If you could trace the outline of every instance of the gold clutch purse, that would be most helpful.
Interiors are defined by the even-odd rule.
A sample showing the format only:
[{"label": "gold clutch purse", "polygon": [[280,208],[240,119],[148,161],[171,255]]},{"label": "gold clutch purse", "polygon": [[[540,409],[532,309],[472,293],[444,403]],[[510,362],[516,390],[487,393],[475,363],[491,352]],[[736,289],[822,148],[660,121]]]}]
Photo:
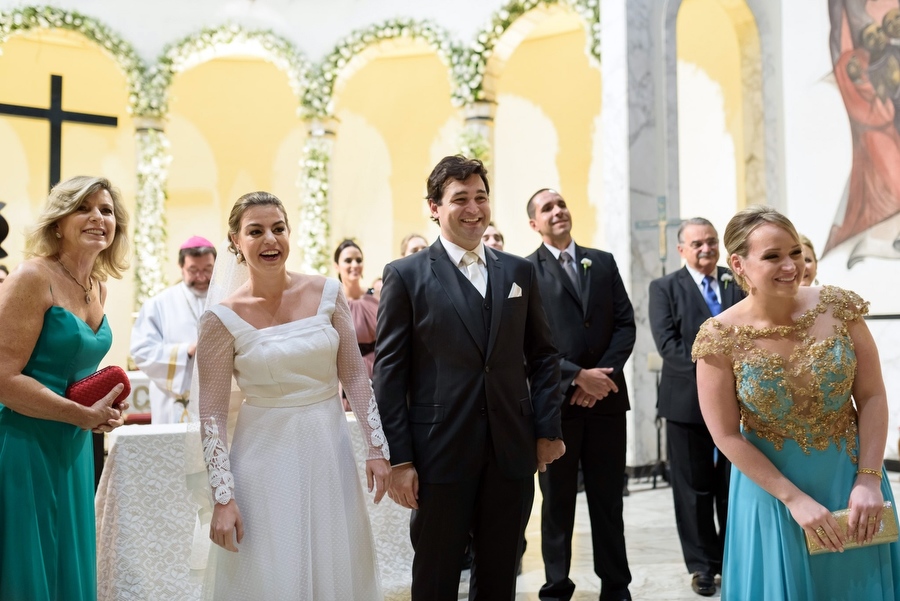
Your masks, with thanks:
[{"label": "gold clutch purse", "polygon": [[[855,539],[845,541],[843,546],[845,550],[857,548],[863,546],[867,547],[873,545],[898,542],[898,528],[896,515],[890,501],[885,501],[884,506],[882,520],[871,542],[864,545],[857,543]],[[818,537],[811,537],[807,532],[806,537],[807,548],[810,555],[815,555],[832,552],[828,548],[820,546]],[[831,513],[837,522],[841,531],[846,532],[850,510],[842,509]]]}]

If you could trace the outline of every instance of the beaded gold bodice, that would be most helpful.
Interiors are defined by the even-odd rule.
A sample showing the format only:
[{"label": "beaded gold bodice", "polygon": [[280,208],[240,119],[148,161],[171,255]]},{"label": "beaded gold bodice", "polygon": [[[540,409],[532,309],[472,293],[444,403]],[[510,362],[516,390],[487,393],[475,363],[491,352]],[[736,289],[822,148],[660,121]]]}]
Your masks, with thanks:
[{"label": "beaded gold bodice", "polygon": [[811,449],[824,450],[833,442],[838,448],[844,447],[851,459],[856,462],[857,428],[857,412],[850,397],[856,372],[856,356],[847,325],[867,313],[869,305],[853,292],[830,286],[822,288],[817,305],[800,316],[793,325],[762,328],[726,325],[713,318],[704,323],[695,341],[692,352],[694,360],[711,355],[723,355],[731,358],[743,430],[771,442],[780,451],[786,439],[793,439],[807,455]]}]

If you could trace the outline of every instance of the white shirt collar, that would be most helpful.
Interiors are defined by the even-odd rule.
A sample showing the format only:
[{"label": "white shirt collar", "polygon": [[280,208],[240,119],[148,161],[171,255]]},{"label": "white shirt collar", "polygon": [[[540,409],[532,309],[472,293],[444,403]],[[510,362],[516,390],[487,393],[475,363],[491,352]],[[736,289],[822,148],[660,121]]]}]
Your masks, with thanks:
[{"label": "white shirt collar", "polygon": [[[704,279],[707,275],[700,272],[685,264],[685,267],[688,271],[697,286],[702,288]],[[710,274],[713,278],[713,285],[714,289],[718,287],[718,265],[712,274]]]},{"label": "white shirt collar", "polygon": [[557,261],[559,260],[561,254],[564,250],[568,253],[574,263],[576,260],[576,246],[573,238],[572,240],[571,238],[570,243],[566,249],[559,249],[544,242],[544,246],[548,249]]},{"label": "white shirt collar", "polygon": [[[471,252],[451,242],[441,235],[440,234],[439,238],[444,248],[454,265],[459,266],[462,259],[466,252]],[[473,252],[479,257],[481,264],[486,266],[486,257],[483,242],[479,241],[478,245],[470,251]]]}]

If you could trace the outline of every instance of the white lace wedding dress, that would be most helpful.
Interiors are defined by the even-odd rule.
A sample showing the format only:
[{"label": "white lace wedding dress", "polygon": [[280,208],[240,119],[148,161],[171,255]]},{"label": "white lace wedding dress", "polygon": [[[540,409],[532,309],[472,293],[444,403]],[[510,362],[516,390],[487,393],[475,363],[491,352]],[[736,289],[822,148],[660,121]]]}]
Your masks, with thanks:
[{"label": "white lace wedding dress", "polygon": [[[363,493],[356,470],[346,419],[338,395],[338,380],[342,384],[368,444],[368,459],[390,457],[364,363],[360,356],[349,310],[337,280],[327,279],[316,315],[296,321],[261,329],[254,328],[226,306],[215,305],[202,317],[198,364],[201,423],[205,456],[216,501],[225,502],[234,495],[244,523],[244,537],[236,554],[212,544],[203,597],[217,601],[263,599],[325,601],[362,601],[383,599],[377,573],[373,541]],[[225,432],[232,373],[246,399],[240,410],[233,441],[228,445]]]}]

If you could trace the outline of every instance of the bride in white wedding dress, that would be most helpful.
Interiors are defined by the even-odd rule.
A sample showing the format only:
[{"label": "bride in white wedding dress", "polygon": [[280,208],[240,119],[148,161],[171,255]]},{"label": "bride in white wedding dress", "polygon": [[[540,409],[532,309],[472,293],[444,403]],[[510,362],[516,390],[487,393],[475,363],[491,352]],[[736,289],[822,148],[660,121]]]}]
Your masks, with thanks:
[{"label": "bride in white wedding dress", "polygon": [[[372,534],[357,473],[346,421],[338,394],[338,381],[342,384],[368,445],[366,468],[369,490],[375,489],[374,502],[379,502],[390,485],[389,453],[364,362],[360,355],[348,306],[337,280],[288,272],[284,266],[290,247],[288,220],[281,202],[269,193],[255,192],[238,199],[229,218],[230,251],[217,262],[216,269],[247,269],[248,279],[219,304],[210,307],[201,320],[197,354],[200,414],[203,449],[215,502],[210,530],[212,548],[204,593],[207,600],[298,599],[313,601],[381,600]],[[227,441],[226,426],[232,375],[246,398],[240,409],[232,442]]]}]

